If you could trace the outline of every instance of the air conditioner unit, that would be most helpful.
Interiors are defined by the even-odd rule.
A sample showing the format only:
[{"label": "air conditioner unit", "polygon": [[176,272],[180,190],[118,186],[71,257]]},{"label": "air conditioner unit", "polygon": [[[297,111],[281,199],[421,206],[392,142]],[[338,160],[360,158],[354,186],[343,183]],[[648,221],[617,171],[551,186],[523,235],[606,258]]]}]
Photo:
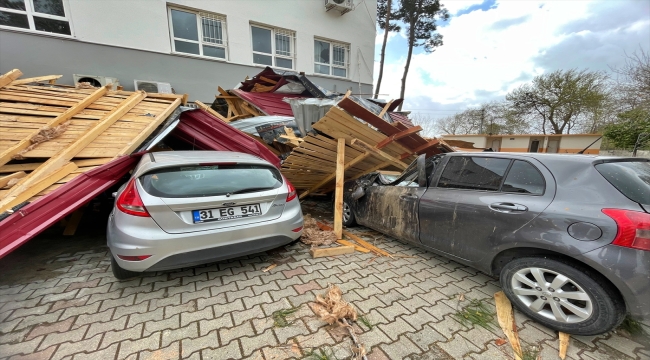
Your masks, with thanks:
[{"label": "air conditioner unit", "polygon": [[112,90],[117,90],[117,86],[119,86],[119,79],[112,77],[91,75],[73,74],[73,78],[75,85],[82,83],[88,83],[95,87],[101,87],[112,83]]},{"label": "air conditioner unit", "polygon": [[353,10],[353,0],[325,0],[325,6],[328,12],[329,11],[333,9],[340,11],[341,15],[342,15],[352,10]]},{"label": "air conditioner unit", "polygon": [[152,81],[138,80],[134,81],[136,91],[137,90],[142,90],[149,93],[165,93],[169,94],[173,93],[172,88],[170,83]]}]

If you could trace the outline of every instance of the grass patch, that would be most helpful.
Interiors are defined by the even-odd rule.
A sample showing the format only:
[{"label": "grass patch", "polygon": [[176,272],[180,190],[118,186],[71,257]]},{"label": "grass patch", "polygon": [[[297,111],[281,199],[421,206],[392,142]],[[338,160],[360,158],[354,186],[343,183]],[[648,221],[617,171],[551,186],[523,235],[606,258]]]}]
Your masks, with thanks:
[{"label": "grass patch", "polygon": [[371,321],[368,317],[367,315],[361,315],[359,316],[358,317],[358,321],[361,323],[370,330],[372,330],[374,325],[373,325]]},{"label": "grass patch", "polygon": [[306,354],[306,355],[305,359],[316,360],[332,360],[336,359],[336,358],[332,349],[330,348],[326,348],[328,349],[318,349],[312,350]]},{"label": "grass patch", "polygon": [[538,360],[540,355],[541,349],[537,347],[533,346],[522,350],[522,353],[520,357],[523,360]]},{"label": "grass patch", "polygon": [[286,327],[292,324],[294,322],[288,322],[287,317],[296,312],[301,308],[299,307],[293,307],[293,308],[278,310],[273,312],[271,316],[274,322],[274,326],[282,328],[282,327]]},{"label": "grass patch", "polygon": [[480,326],[489,330],[495,328],[496,324],[494,318],[494,313],[490,311],[488,307],[480,300],[472,299],[469,304],[453,315],[464,325],[468,326],[471,324]]},{"label": "grass patch", "polygon": [[620,324],[619,329],[627,332],[631,335],[636,336],[645,334],[645,332],[641,324],[640,323],[629,316],[626,316],[622,323]]}]

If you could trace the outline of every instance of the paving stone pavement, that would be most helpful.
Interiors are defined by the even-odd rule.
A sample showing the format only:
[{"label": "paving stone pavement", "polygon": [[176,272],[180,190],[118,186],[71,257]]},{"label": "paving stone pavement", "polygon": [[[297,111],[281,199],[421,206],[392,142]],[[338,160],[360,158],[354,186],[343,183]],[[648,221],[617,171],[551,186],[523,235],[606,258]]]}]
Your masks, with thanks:
[{"label": "paving stone pavement", "polygon": [[[128,281],[118,281],[112,276],[108,249],[99,242],[84,251],[61,254],[51,247],[44,263],[66,265],[56,269],[52,276],[33,281],[17,283],[0,278],[0,359],[269,359],[309,358],[310,353],[323,351],[338,359],[350,358],[352,343],[345,330],[333,328],[317,318],[309,303],[330,284],[337,284],[343,289],[344,299],[352,303],[372,324],[371,330],[360,323],[354,328],[369,354],[368,359],[514,359],[508,344],[498,346],[494,340],[505,337],[498,327],[489,330],[475,326],[463,326],[453,315],[472,299],[482,299],[494,310],[493,293],[500,288],[496,280],[473,269],[392,239],[374,234],[361,226],[351,230],[394,255],[394,259],[356,252],[350,255],[312,259],[306,245],[295,243],[274,251],[177,271],[149,273]],[[605,335],[590,337],[572,337],[567,359],[650,359],[650,349],[645,341],[637,341],[613,332]],[[556,333],[516,312],[515,318],[524,348],[537,350],[543,359],[557,359],[558,343]],[[290,325],[283,328],[275,327],[272,318],[273,311],[298,307],[298,312],[288,317]],[[274,263],[279,265],[266,273],[261,270]],[[31,271],[37,272],[42,264],[36,263]]]}]

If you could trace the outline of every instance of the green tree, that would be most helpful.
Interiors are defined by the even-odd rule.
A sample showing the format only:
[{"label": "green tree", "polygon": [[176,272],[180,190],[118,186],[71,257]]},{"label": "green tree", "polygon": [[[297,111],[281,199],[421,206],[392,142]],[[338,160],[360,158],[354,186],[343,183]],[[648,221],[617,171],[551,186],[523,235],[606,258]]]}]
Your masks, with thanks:
[{"label": "green tree", "polygon": [[519,116],[530,118],[532,124],[544,134],[548,132],[555,134],[570,133],[571,129],[579,126],[589,116],[584,116],[596,109],[601,108],[608,98],[608,78],[604,73],[584,70],[580,71],[574,69],[566,71],[560,70],[538,76],[529,84],[525,84],[514,90],[506,96],[509,108]]},{"label": "green tree", "polygon": [[379,71],[377,83],[374,94],[374,98],[377,98],[379,93],[383,76],[383,70],[385,58],[385,53],[389,32],[399,32],[402,28],[397,24],[391,24],[390,21],[392,18],[393,9],[392,8],[392,0],[377,0],[377,14],[379,27],[384,30],[384,36],[381,49]]},{"label": "green tree", "polygon": [[400,97],[404,98],[407,77],[414,47],[423,47],[426,52],[434,52],[436,48],[443,45],[442,35],[437,32],[438,20],[445,21],[449,19],[449,14],[446,8],[441,4],[439,0],[402,0],[400,9],[396,13],[395,18],[403,22],[406,27],[408,51],[403,76],[401,80],[401,88]]},{"label": "green tree", "polygon": [[650,134],[650,111],[639,108],[634,109],[618,114],[619,122],[607,125],[603,134],[607,138],[617,147],[622,148],[629,148],[634,147],[638,137],[641,133],[646,133]]}]

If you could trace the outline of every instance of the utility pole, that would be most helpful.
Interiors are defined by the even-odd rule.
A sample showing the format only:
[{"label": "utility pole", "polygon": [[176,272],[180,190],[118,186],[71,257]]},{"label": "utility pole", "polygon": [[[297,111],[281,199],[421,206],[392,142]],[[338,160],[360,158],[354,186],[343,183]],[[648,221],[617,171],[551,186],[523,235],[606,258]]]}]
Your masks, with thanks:
[{"label": "utility pole", "polygon": [[481,110],[480,130],[480,134],[484,134],[483,128],[484,130],[485,113],[485,108],[484,106]]}]

